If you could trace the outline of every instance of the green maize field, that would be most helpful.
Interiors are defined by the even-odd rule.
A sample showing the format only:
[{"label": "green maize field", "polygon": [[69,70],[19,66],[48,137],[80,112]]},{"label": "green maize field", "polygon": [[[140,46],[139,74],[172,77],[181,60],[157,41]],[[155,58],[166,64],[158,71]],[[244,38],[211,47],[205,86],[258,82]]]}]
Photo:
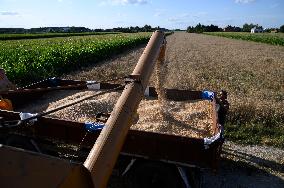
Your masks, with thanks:
[{"label": "green maize field", "polygon": [[204,32],[204,34],[216,36],[224,37],[228,38],[244,40],[257,42],[270,44],[284,46],[284,34],[282,33],[255,33],[237,32]]},{"label": "green maize field", "polygon": [[12,40],[29,39],[48,38],[61,37],[78,36],[98,35],[113,34],[120,34],[117,32],[86,32],[82,33],[38,33],[16,34],[0,34],[0,40]]},{"label": "green maize field", "polygon": [[59,76],[66,72],[78,69],[82,66],[97,62],[119,53],[125,50],[147,42],[152,34],[150,33],[137,33],[133,34],[122,34],[104,35],[82,36],[65,37],[48,39],[11,40],[0,41],[0,67],[4,68],[9,79],[18,85],[26,84],[53,76]]}]

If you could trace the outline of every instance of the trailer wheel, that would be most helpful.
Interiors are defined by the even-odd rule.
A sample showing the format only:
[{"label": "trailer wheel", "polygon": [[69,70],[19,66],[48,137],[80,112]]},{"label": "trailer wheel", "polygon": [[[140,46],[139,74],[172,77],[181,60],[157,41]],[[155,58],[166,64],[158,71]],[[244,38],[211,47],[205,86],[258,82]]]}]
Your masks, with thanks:
[{"label": "trailer wheel", "polygon": [[137,162],[127,174],[126,177],[127,187],[144,188],[157,188],[161,187],[166,188],[180,188],[184,187],[184,186],[176,168],[174,165],[158,162],[149,162],[145,161],[147,162]]}]

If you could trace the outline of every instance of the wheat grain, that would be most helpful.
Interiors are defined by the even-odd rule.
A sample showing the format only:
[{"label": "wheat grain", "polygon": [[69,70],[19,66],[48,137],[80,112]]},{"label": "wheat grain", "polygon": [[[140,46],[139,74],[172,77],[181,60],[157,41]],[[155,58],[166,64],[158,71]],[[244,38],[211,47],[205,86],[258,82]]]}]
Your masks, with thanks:
[{"label": "wheat grain", "polygon": [[[131,129],[141,130],[155,132],[170,134],[193,137],[203,137],[212,135],[212,131],[211,129],[212,123],[210,102],[206,101],[198,101],[194,102],[190,101],[182,102],[167,101],[167,106],[161,107],[159,100],[147,99],[143,99],[140,104],[137,111],[139,116],[139,120],[136,124],[132,125]],[[54,113],[49,116],[52,117],[68,120],[82,122],[91,121],[95,121],[95,115],[100,112],[111,112],[115,104],[121,93],[119,92],[112,92],[83,102]],[[33,112],[38,112],[39,110],[43,110],[47,111],[74,101],[82,97],[88,96],[97,93],[96,91],[86,91],[82,92],[70,91],[65,91],[64,95],[60,92],[54,92],[44,96],[43,99],[49,99],[47,100],[39,100],[42,102],[37,102],[32,105],[26,107],[26,109],[18,109],[21,111],[27,111],[33,105]]]}]

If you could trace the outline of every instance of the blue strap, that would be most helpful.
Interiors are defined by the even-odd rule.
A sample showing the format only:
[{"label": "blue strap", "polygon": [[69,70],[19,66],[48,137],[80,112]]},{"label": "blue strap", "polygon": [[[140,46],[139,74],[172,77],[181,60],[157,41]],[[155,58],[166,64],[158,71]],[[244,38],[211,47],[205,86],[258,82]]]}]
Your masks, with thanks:
[{"label": "blue strap", "polygon": [[102,129],[105,125],[104,123],[98,122],[85,122],[85,130],[92,133]]},{"label": "blue strap", "polygon": [[214,97],[214,92],[209,91],[205,90],[203,91],[202,92],[202,99],[209,100],[213,101]]}]

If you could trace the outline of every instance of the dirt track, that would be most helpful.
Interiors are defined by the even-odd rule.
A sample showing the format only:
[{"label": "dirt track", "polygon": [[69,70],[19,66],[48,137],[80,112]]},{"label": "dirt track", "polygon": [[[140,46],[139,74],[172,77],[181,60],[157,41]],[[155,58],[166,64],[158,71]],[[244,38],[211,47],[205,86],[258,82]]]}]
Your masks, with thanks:
[{"label": "dirt track", "polygon": [[[279,96],[282,96],[284,92],[281,86],[284,82],[284,47],[274,46],[252,42],[241,41],[217,37],[196,34],[176,33],[168,37],[167,61],[169,70],[165,86],[170,88],[191,89],[204,89],[219,90],[224,88],[229,91],[230,95],[229,101],[233,104],[232,111],[237,110],[241,108],[245,109],[250,105],[254,105],[257,111],[256,116],[272,111],[276,113],[284,113],[281,109],[284,105],[283,100],[279,100]],[[283,150],[266,147],[250,146],[254,149],[254,153],[250,147],[244,147],[227,141],[224,149],[223,160],[220,173],[216,176],[206,172],[203,175],[204,182],[202,187],[284,187],[284,163],[283,158],[284,154]],[[74,73],[64,76],[64,78],[91,80],[101,80],[115,76],[120,76],[130,74],[139,58],[143,50],[143,46],[133,49],[115,58],[106,61],[93,67],[89,67]]]}]

